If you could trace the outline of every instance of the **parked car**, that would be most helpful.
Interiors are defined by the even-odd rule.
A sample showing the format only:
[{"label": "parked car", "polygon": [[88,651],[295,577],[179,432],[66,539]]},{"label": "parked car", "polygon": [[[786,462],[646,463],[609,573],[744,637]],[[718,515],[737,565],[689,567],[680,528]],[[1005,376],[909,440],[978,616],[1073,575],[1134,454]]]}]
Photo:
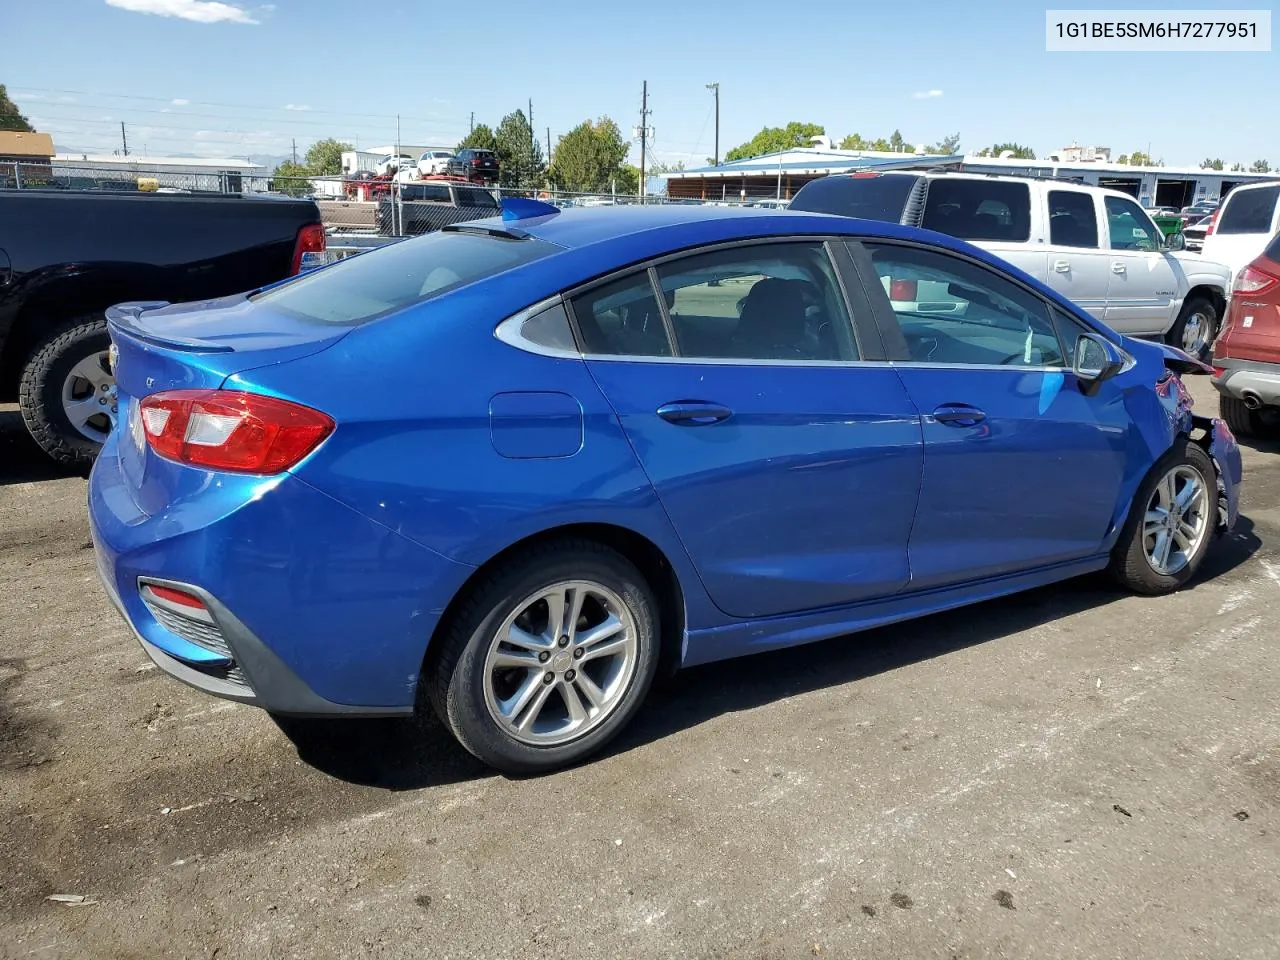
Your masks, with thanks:
[{"label": "parked car", "polygon": [[1264,182],[1239,186],[1231,191],[1216,212],[1205,237],[1202,254],[1206,258],[1226,265],[1234,277],[1257,257],[1267,246],[1272,237],[1280,230],[1280,182]]},{"label": "parked car", "polygon": [[1183,229],[1185,248],[1189,251],[1197,252],[1202,250],[1205,238],[1213,218],[1211,214],[1190,224]]},{"label": "parked car", "polygon": [[195,301],[264,286],[318,264],[327,244],[317,203],[280,197],[174,195],[133,193],[24,190],[0,192],[0,400],[18,400],[26,426],[39,445],[53,458],[68,465],[86,465],[94,458],[115,421],[118,407],[113,377],[107,365],[109,341],[103,310],[122,300]]},{"label": "parked car", "polygon": [[1225,308],[1230,285],[1229,270],[1205,257],[1181,254],[1181,235],[1166,239],[1134,199],[1125,193],[1067,182],[951,173],[875,172],[825,177],[805,184],[791,201],[790,210],[832,213],[921,226],[964,239],[1000,256],[1057,290],[1117,331],[1134,336],[1157,336],[1199,357],[1206,356]]},{"label": "parked car", "polygon": [[436,179],[415,181],[400,187],[400,202],[398,212],[393,199],[386,197],[379,199],[376,215],[376,224],[380,235],[418,235],[436,230],[447,224],[476,220],[500,214],[500,201],[493,190],[461,180]]},{"label": "parked car", "polygon": [[[490,764],[510,772],[547,771],[599,751],[633,717],[657,671],[843,635],[1104,569],[1130,590],[1159,595],[1181,587],[1236,516],[1241,455],[1224,423],[1196,416],[1178,374],[1209,371],[1179,349],[1124,338],[1031,277],[977,247],[921,229],[783,212],[666,205],[570,212],[530,200],[505,202],[503,216],[388,245],[254,294],[158,310],[122,304],[110,312],[126,426],[114,432],[89,481],[89,507],[99,571],[111,597],[159,667],[199,689],[284,715],[410,714],[419,689],[464,746]],[[895,309],[885,291],[902,277],[927,278],[967,305],[952,317]]]},{"label": "parked car", "polygon": [[376,166],[376,175],[389,177],[402,170],[417,168],[417,161],[407,154],[389,155],[382,158]]},{"label": "parked car", "polygon": [[500,164],[496,153],[492,150],[473,148],[464,148],[447,161],[445,172],[450,175],[463,177],[467,179],[488,182],[496,182],[499,178]]},{"label": "parked car", "polygon": [[448,173],[448,163],[454,156],[453,151],[443,150],[431,150],[423,153],[419,159],[417,166],[418,171],[423,177]]},{"label": "parked car", "polygon": [[1203,203],[1183,207],[1177,214],[1181,220],[1184,227],[1192,222],[1197,221],[1213,214],[1215,208]]},{"label": "parked car", "polygon": [[1223,330],[1214,347],[1214,383],[1220,393],[1220,412],[1233,431],[1246,437],[1280,433],[1280,274],[1280,233],[1276,233],[1264,251],[1237,276],[1234,294]]}]

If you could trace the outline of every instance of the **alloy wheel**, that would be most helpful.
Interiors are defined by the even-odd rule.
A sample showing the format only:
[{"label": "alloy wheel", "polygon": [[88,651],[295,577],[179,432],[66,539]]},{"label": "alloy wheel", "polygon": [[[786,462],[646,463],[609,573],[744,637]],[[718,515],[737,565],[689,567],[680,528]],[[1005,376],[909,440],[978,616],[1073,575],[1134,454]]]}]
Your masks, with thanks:
[{"label": "alloy wheel", "polygon": [[1189,464],[1181,464],[1170,469],[1156,486],[1147,505],[1143,526],[1143,552],[1152,569],[1161,576],[1175,576],[1183,570],[1197,553],[1210,529],[1209,496],[1208,485],[1199,470]]},{"label": "alloy wheel", "polygon": [[72,427],[85,438],[100,444],[104,442],[116,422],[117,412],[117,393],[115,379],[110,371],[108,351],[100,351],[87,356],[76,364],[67,375],[62,386],[62,409]]}]

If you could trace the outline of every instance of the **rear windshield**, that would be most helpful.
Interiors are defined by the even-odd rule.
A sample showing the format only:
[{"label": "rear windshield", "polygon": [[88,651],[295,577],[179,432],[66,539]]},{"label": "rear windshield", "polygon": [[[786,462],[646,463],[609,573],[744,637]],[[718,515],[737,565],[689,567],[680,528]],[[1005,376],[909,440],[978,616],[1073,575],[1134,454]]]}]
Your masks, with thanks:
[{"label": "rear windshield", "polygon": [[789,205],[789,210],[833,214],[870,220],[897,223],[901,221],[908,196],[919,177],[904,175],[887,175],[866,177],[835,175],[812,181],[799,190]]},{"label": "rear windshield", "polygon": [[1221,234],[1256,233],[1270,234],[1277,201],[1280,197],[1280,185],[1242,190],[1230,194],[1214,232]]},{"label": "rear windshield", "polygon": [[1267,257],[1274,262],[1280,263],[1280,233],[1277,233],[1272,239],[1264,252]]},{"label": "rear windshield", "polygon": [[957,179],[944,176],[930,180],[921,226],[962,239],[1016,242],[1026,242],[1030,236],[1030,193],[1028,184],[985,179]]},{"label": "rear windshield", "polygon": [[253,296],[252,300],[303,319],[328,324],[357,325],[405,307],[431,299],[453,289],[540,259],[559,249],[555,245],[533,238],[514,240],[467,232],[441,231],[390,244],[385,247],[347,259]]}]

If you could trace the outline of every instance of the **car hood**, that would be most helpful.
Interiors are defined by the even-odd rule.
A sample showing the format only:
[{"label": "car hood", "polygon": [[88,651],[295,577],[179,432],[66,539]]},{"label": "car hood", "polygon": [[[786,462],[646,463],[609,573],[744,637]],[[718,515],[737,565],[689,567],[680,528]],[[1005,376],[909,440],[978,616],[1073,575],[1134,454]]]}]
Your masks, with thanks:
[{"label": "car hood", "polygon": [[1179,374],[1212,374],[1211,366],[1193,357],[1179,348],[1163,343],[1124,337],[1124,347],[1133,354],[1160,360],[1167,369]]}]

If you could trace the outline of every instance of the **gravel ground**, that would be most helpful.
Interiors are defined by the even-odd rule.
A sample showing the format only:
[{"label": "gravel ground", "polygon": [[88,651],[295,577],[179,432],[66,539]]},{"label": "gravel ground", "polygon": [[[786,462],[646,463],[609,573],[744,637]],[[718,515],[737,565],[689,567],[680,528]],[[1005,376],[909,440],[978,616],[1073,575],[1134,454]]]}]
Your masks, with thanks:
[{"label": "gravel ground", "polygon": [[[1191,589],[1165,599],[1121,596],[1095,577],[852,638],[685,672],[656,693],[636,724],[607,755],[576,770],[524,782],[491,775],[439,730],[392,720],[303,725],[287,734],[259,711],[210,699],[159,674],[126,631],[95,582],[80,478],[61,476],[42,461],[11,408],[0,408],[0,934],[0,957],[602,957],[1119,958],[1274,958],[1280,954],[1280,679],[1273,653],[1280,587],[1280,446],[1246,448],[1245,516]],[[1207,381],[1191,378],[1202,409],[1216,408]],[[86,898],[72,905],[47,899],[60,893]]]}]

